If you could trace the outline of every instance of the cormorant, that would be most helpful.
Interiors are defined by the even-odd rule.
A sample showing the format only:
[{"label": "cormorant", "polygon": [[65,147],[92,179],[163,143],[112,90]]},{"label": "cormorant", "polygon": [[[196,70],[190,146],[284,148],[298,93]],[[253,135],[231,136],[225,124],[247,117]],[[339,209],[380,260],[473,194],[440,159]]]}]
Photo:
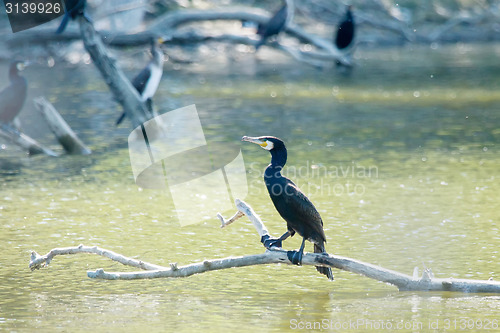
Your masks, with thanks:
[{"label": "cormorant", "polygon": [[27,82],[25,78],[19,75],[19,72],[23,70],[27,66],[28,62],[14,61],[10,63],[9,75],[10,85],[0,92],[0,122],[4,124],[10,123],[14,120],[21,110],[26,98],[27,86]]},{"label": "cormorant", "polygon": [[[152,38],[151,43],[151,47],[152,59],[142,71],[133,79],[132,84],[138,92],[143,102],[146,102],[148,108],[152,113],[152,99],[160,83],[163,72],[164,54],[158,45],[164,42],[163,38]],[[119,125],[125,117],[125,112],[123,112],[117,120],[115,125]]]},{"label": "cormorant", "polygon": [[[275,137],[270,136],[252,137],[243,136],[242,140],[260,145],[263,149],[268,150],[271,154],[271,162],[266,169],[264,174],[264,178],[267,189],[276,209],[281,216],[287,223],[287,232],[279,238],[271,238],[263,240],[266,247],[276,246],[281,247],[282,241],[296,233],[303,237],[302,243],[300,249],[291,256],[292,263],[300,265],[301,263],[306,239],[314,243],[314,253],[326,253],[324,244],[326,240],[321,217],[313,204],[307,197],[292,181],[281,174],[282,169],[286,163],[287,157],[287,151],[283,141]],[[333,275],[330,267],[317,266],[316,269],[321,273],[325,275],[331,280],[333,280]]]},{"label": "cormorant", "polygon": [[291,21],[293,17],[294,7],[292,0],[287,0],[284,4],[270,19],[266,24],[258,24],[257,34],[261,37],[260,41],[256,44],[255,49],[257,50],[266,43],[267,39],[278,34],[285,29],[287,23]]},{"label": "cormorant", "polygon": [[350,46],[354,38],[355,30],[355,26],[353,16],[351,10],[353,6],[349,5],[346,12],[345,16],[343,20],[339,25],[335,38],[335,44],[338,49],[342,50]]},{"label": "cormorant", "polygon": [[65,29],[68,23],[70,18],[74,20],[78,15],[85,15],[84,11],[85,9],[86,4],[86,0],[65,0],[65,13],[59,27],[58,28],[56,32],[58,34],[62,33]]}]

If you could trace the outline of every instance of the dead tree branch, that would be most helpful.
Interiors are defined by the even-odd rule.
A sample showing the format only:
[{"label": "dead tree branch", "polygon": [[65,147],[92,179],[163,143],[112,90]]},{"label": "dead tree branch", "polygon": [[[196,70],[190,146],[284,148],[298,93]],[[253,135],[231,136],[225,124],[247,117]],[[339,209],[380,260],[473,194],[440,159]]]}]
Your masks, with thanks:
[{"label": "dead tree branch", "polygon": [[[91,150],[86,146],[83,143],[64,120],[51,103],[47,101],[44,97],[38,97],[33,100],[35,106],[41,113],[46,122],[58,141],[68,154],[75,154],[86,155],[91,153]],[[58,154],[50,149],[45,147],[34,139],[16,129],[13,128],[8,125],[3,125],[0,129],[0,136],[5,138],[27,151],[30,155],[43,154],[50,156],[58,156]]]},{"label": "dead tree branch", "polygon": [[8,140],[27,151],[31,155],[44,154],[50,156],[57,156],[59,155],[50,149],[43,146],[38,142],[34,139],[25,134],[18,131],[4,124],[0,129],[0,136]]},{"label": "dead tree branch", "polygon": [[492,10],[488,9],[476,15],[470,15],[467,13],[463,13],[455,17],[450,18],[447,22],[440,26],[434,29],[427,37],[429,41],[434,42],[442,40],[444,35],[454,28],[460,25],[465,24],[472,26],[477,25],[485,20],[489,19],[493,22],[498,21],[498,16],[494,15]]},{"label": "dead tree branch", "polygon": [[88,22],[84,16],[79,16],[78,21],[80,25],[81,38],[83,39],[84,45],[87,51],[90,55],[96,67],[98,68],[106,83],[112,92],[115,98],[122,107],[131,121],[133,128],[140,126],[146,121],[153,117],[148,110],[145,104],[141,100],[137,91],[119,67],[115,59],[110,55],[102,41],[101,37],[95,30],[91,22]]},{"label": "dead tree branch", "polygon": [[[270,14],[258,9],[245,7],[243,8],[229,8],[213,10],[206,10],[186,9],[172,12],[165,15],[160,18],[148,28],[152,33],[163,34],[169,36],[173,36],[176,29],[183,25],[191,23],[197,23],[207,21],[251,21],[257,23],[265,23],[270,19]],[[308,33],[296,24],[291,24],[286,27],[285,32],[291,36],[296,38],[302,43],[311,45],[317,48],[324,53],[328,54],[332,58],[346,65],[351,65],[349,57],[337,49],[333,43],[322,38]],[[279,44],[275,44],[279,48],[290,54],[299,60],[308,54],[304,52],[299,59],[294,51],[292,54],[289,49]]]},{"label": "dead tree branch", "polygon": [[72,154],[87,155],[91,153],[91,150],[86,146],[83,143],[76,134],[66,122],[52,104],[43,97],[39,97],[34,99],[35,106],[41,113],[58,141],[68,154]]},{"label": "dead tree branch", "polygon": [[[125,98],[116,90],[126,90],[125,86],[119,83],[121,79],[112,65],[116,66],[113,59],[106,51],[104,44],[116,47],[125,47],[147,45],[150,41],[152,36],[164,36],[166,45],[191,45],[210,41],[237,44],[255,45],[258,40],[247,37],[229,34],[216,35],[198,31],[194,32],[184,32],[176,30],[183,25],[191,23],[202,23],[208,21],[250,21],[258,23],[266,23],[271,14],[255,8],[226,8],[214,10],[201,10],[183,9],[164,15],[149,27],[148,31],[131,35],[103,32],[96,33],[91,23],[81,18],[80,23],[82,35],[74,33],[67,33],[62,36],[54,34],[52,30],[39,30],[32,32],[28,31],[12,36],[7,40],[7,44],[12,47],[28,43],[33,44],[47,44],[51,42],[73,41],[83,37],[86,49],[105,78],[120,105]],[[312,46],[318,50],[305,52],[277,41],[267,45],[288,54],[298,61],[321,67],[325,61],[337,61],[347,66],[352,65],[350,55],[338,50],[332,42],[307,32],[297,25],[293,24],[287,26],[285,32],[290,36],[296,38],[299,42]]]},{"label": "dead tree branch", "polygon": [[[30,265],[32,270],[48,265],[56,255],[61,255],[81,253],[92,253],[105,256],[121,263],[146,270],[137,272],[106,272],[102,269],[87,272],[88,277],[100,279],[143,279],[173,277],[184,277],[209,271],[237,267],[266,264],[279,263],[292,264],[289,259],[289,252],[278,248],[273,248],[261,254],[212,260],[206,260],[202,262],[179,267],[176,262],[167,267],[155,265],[122,256],[111,251],[95,247],[88,247],[81,245],[77,247],[54,249],[43,257],[32,251]],[[325,254],[305,253],[302,261],[302,265],[327,266],[352,272],[396,286],[400,291],[447,291],[500,293],[500,282],[490,281],[458,279],[449,278],[445,279],[435,278],[430,270],[425,270],[421,278],[414,277],[378,266],[345,257]],[[245,215],[249,218],[261,238],[269,233],[259,217],[247,203],[237,199],[236,204],[238,211],[231,219],[225,220],[219,213],[218,216],[222,223],[223,228]]]},{"label": "dead tree branch", "polygon": [[95,254],[106,257],[114,261],[130,266],[146,270],[154,270],[163,269],[164,267],[126,257],[120,254],[95,246],[90,247],[88,246],[80,245],[76,247],[57,248],[53,249],[43,256],[38,255],[34,250],[31,254],[31,258],[29,266],[31,270],[39,269],[48,265],[49,265],[53,258],[58,255],[65,255],[81,253]]}]

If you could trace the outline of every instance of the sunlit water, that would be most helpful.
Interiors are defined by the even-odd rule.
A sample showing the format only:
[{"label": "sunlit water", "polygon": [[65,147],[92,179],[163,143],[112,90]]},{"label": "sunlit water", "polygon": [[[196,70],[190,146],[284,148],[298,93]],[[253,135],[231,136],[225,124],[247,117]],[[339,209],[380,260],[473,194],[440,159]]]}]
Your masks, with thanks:
[{"label": "sunlit water", "polygon": [[[289,152],[287,173],[310,197],[324,218],[328,251],[410,274],[415,267],[431,267],[436,276],[479,279],[500,278],[498,263],[500,202],[499,144],[500,140],[500,71],[497,64],[500,46],[459,45],[450,47],[358,51],[357,68],[349,76],[332,69],[321,72],[276,55],[234,54],[230,60],[206,59],[201,64],[176,68],[167,62],[165,75],[155,101],[160,110],[165,111],[195,103],[204,122],[204,132],[237,143],[243,135],[274,135],[285,139]],[[86,278],[86,270],[131,270],[106,259],[90,255],[56,257],[49,267],[31,273],[28,267],[30,249],[43,254],[53,248],[80,244],[101,246],[131,257],[163,265],[175,262],[182,265],[209,259],[264,252],[256,232],[245,217],[223,230],[217,219],[181,228],[167,192],[139,189],[134,183],[127,148],[128,126],[113,127],[120,110],[92,65],[69,68],[60,65],[50,69],[37,65],[27,70],[30,97],[46,95],[94,151],[92,156],[51,158],[40,156],[29,158],[9,143],[0,153],[2,165],[0,196],[0,331],[145,331],[194,331],[219,332],[225,329],[264,332],[295,330],[317,323],[315,328],[378,331],[393,327],[413,331],[495,328],[500,297],[493,295],[400,292],[394,287],[343,271],[334,271],[335,281],[330,282],[311,267],[268,265],[211,272],[186,278],[136,281],[97,281]],[[281,235],[286,226],[270,203],[261,175],[271,156],[256,145],[241,143],[250,189],[246,199],[262,217],[272,234]],[[27,133],[58,150],[31,102],[27,103],[20,118]],[[298,248],[301,241],[296,237],[284,243],[288,249]],[[7,77],[4,63],[0,77]]]}]

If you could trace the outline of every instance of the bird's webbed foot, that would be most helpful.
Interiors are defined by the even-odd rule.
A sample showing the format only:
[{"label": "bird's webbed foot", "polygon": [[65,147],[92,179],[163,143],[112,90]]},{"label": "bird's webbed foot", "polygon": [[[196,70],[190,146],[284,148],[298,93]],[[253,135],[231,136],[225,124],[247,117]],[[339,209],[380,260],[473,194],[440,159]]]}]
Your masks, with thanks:
[{"label": "bird's webbed foot", "polygon": [[287,254],[288,259],[292,262],[292,264],[300,266],[302,265],[303,250],[298,250],[300,251],[288,251]]},{"label": "bird's webbed foot", "polygon": [[264,235],[263,237],[262,235],[261,241],[266,248],[269,249],[273,247],[277,247],[281,248],[282,246],[282,238],[275,238],[271,237],[268,235]]}]

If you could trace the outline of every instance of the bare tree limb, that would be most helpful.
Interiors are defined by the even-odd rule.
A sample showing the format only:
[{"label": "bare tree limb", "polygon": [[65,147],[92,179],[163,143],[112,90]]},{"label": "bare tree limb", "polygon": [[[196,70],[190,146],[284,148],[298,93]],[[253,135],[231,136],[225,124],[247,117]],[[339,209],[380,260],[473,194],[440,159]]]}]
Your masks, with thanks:
[{"label": "bare tree limb", "polygon": [[95,65],[99,70],[108,86],[112,92],[115,98],[120,104],[131,121],[133,129],[140,126],[146,121],[153,117],[148,110],[145,104],[141,100],[137,91],[119,67],[115,60],[109,53],[104,45],[100,36],[95,30],[92,24],[82,15],[77,18],[80,25],[80,30],[84,45],[87,51],[90,55]]},{"label": "bare tree limb", "polygon": [[[270,14],[259,9],[243,7],[245,8],[228,8],[213,10],[207,10],[185,9],[169,13],[163,16],[150,26],[148,30],[153,33],[174,36],[174,30],[185,24],[216,20],[221,21],[227,20],[232,21],[250,21],[258,23],[265,23],[270,19]],[[332,41],[328,41],[320,37],[308,33],[296,24],[290,24],[286,26],[285,32],[291,36],[297,38],[300,42],[311,45],[330,55],[333,58],[346,65],[350,65],[351,61],[345,54],[337,49]],[[294,58],[299,59],[296,52],[291,53],[289,48],[281,46],[279,48],[294,56]],[[304,53],[300,58],[304,59]]]},{"label": "bare tree limb", "polygon": [[58,255],[65,255],[81,253],[95,254],[106,257],[114,261],[130,266],[146,270],[153,270],[164,269],[165,267],[130,258],[96,246],[88,246],[80,245],[76,247],[56,248],[51,250],[45,255],[41,256],[34,251],[32,251],[29,266],[32,271],[49,265],[53,258]]},{"label": "bare tree limb", "polygon": [[[96,247],[86,247],[81,245],[77,247],[54,249],[43,257],[32,251],[30,266],[32,270],[48,265],[54,256],[79,253],[92,253],[102,255],[124,264],[143,269],[148,271],[130,272],[106,272],[101,269],[87,272],[88,277],[100,279],[123,279],[127,280],[134,279],[143,279],[173,277],[185,277],[210,271],[238,267],[266,264],[279,263],[292,264],[289,259],[291,251],[286,251],[279,248],[273,248],[261,254],[212,260],[206,260],[202,262],[179,267],[173,262],[169,267],[159,266],[128,258],[110,251]],[[449,278],[445,279],[435,278],[430,270],[426,269],[421,278],[411,276],[364,262],[340,256],[325,254],[305,253],[301,265],[328,266],[356,273],[383,282],[394,285],[401,291],[447,291],[500,293],[500,283],[495,281],[470,280]],[[247,203],[237,199],[236,204],[238,211],[231,219],[225,220],[219,213],[218,216],[222,223],[223,228],[245,215],[249,218],[261,238],[269,233],[259,217]]]},{"label": "bare tree limb", "polygon": [[[321,46],[320,51],[303,51],[294,47],[285,45],[277,41],[267,44],[267,46],[280,50],[288,54],[296,60],[317,67],[323,67],[326,62],[338,61],[346,66],[351,66],[352,62],[349,54],[338,51],[335,47],[328,42],[318,37],[309,34],[306,38],[300,38],[304,43],[312,45]],[[164,44],[171,46],[180,45],[190,45],[208,42],[220,42],[224,43],[249,45],[253,46],[257,44],[258,40],[250,38],[246,36],[230,34],[224,34],[216,35],[189,31],[191,32],[177,32],[165,38]],[[145,45],[149,43],[154,33],[148,32],[138,34],[126,35],[103,33],[103,43],[110,46],[117,47],[131,47]],[[32,34],[24,33],[23,35],[14,37],[8,42],[11,47],[18,44],[22,44],[27,42],[44,44],[52,41],[56,41],[53,31],[41,31]],[[70,35],[65,35],[65,41],[71,41],[80,39],[80,35],[76,34]]]},{"label": "bare tree limb", "polygon": [[213,9],[209,10],[189,9],[183,9],[170,12],[160,17],[153,23],[149,26],[148,30],[158,34],[171,34],[176,29],[182,25],[204,21],[226,20],[233,21],[249,21],[259,23],[266,23],[269,19],[271,15],[267,12],[258,8],[246,7],[233,7],[231,8]]},{"label": "bare tree limb", "polygon": [[30,155],[43,154],[50,156],[57,156],[59,155],[50,149],[43,146],[34,139],[25,134],[18,131],[4,124],[0,129],[0,137],[3,137],[8,140],[27,151]]},{"label": "bare tree limb", "polygon": [[38,97],[34,99],[35,107],[39,110],[59,142],[68,154],[74,154],[87,155],[91,153],[91,150],[86,146],[82,142],[62,117],[52,104],[43,97]]},{"label": "bare tree limb", "polygon": [[380,20],[372,15],[370,15],[363,13],[356,13],[357,22],[360,24],[365,24],[375,28],[393,32],[400,35],[407,41],[412,41],[415,39],[414,34],[409,27],[402,22],[394,19],[391,14],[391,20]]},{"label": "bare tree limb", "polygon": [[270,251],[263,254],[253,255],[241,257],[230,257],[222,259],[210,260],[206,260],[202,262],[181,267],[177,267],[177,264],[171,264],[170,268],[160,270],[143,272],[109,272],[99,269],[94,272],[88,270],[87,276],[91,278],[115,280],[120,279],[128,280],[135,279],[143,279],[160,278],[173,277],[171,278],[185,277],[210,271],[218,270],[237,267],[242,267],[262,264],[279,263],[285,263],[289,261],[285,251],[273,252]]},{"label": "bare tree limb", "polygon": [[[288,54],[296,60],[317,67],[323,67],[326,62],[338,61],[346,66],[352,66],[350,58],[347,54],[337,55],[328,51],[302,51],[294,47],[284,45],[276,40],[265,45],[280,50]],[[168,44],[181,44],[183,41],[188,44],[197,43],[208,41],[229,43],[233,44],[256,45],[258,40],[253,39],[243,36],[227,34],[217,35],[203,35],[191,32],[183,35],[177,34],[169,40]]]},{"label": "bare tree limb", "polygon": [[457,26],[463,24],[476,25],[488,18],[492,17],[496,21],[499,19],[493,15],[492,15],[490,11],[484,11],[479,14],[474,16],[468,15],[463,13],[457,16],[450,19],[442,25],[434,29],[427,37],[429,41],[433,42],[438,41],[443,38],[443,35]]}]

